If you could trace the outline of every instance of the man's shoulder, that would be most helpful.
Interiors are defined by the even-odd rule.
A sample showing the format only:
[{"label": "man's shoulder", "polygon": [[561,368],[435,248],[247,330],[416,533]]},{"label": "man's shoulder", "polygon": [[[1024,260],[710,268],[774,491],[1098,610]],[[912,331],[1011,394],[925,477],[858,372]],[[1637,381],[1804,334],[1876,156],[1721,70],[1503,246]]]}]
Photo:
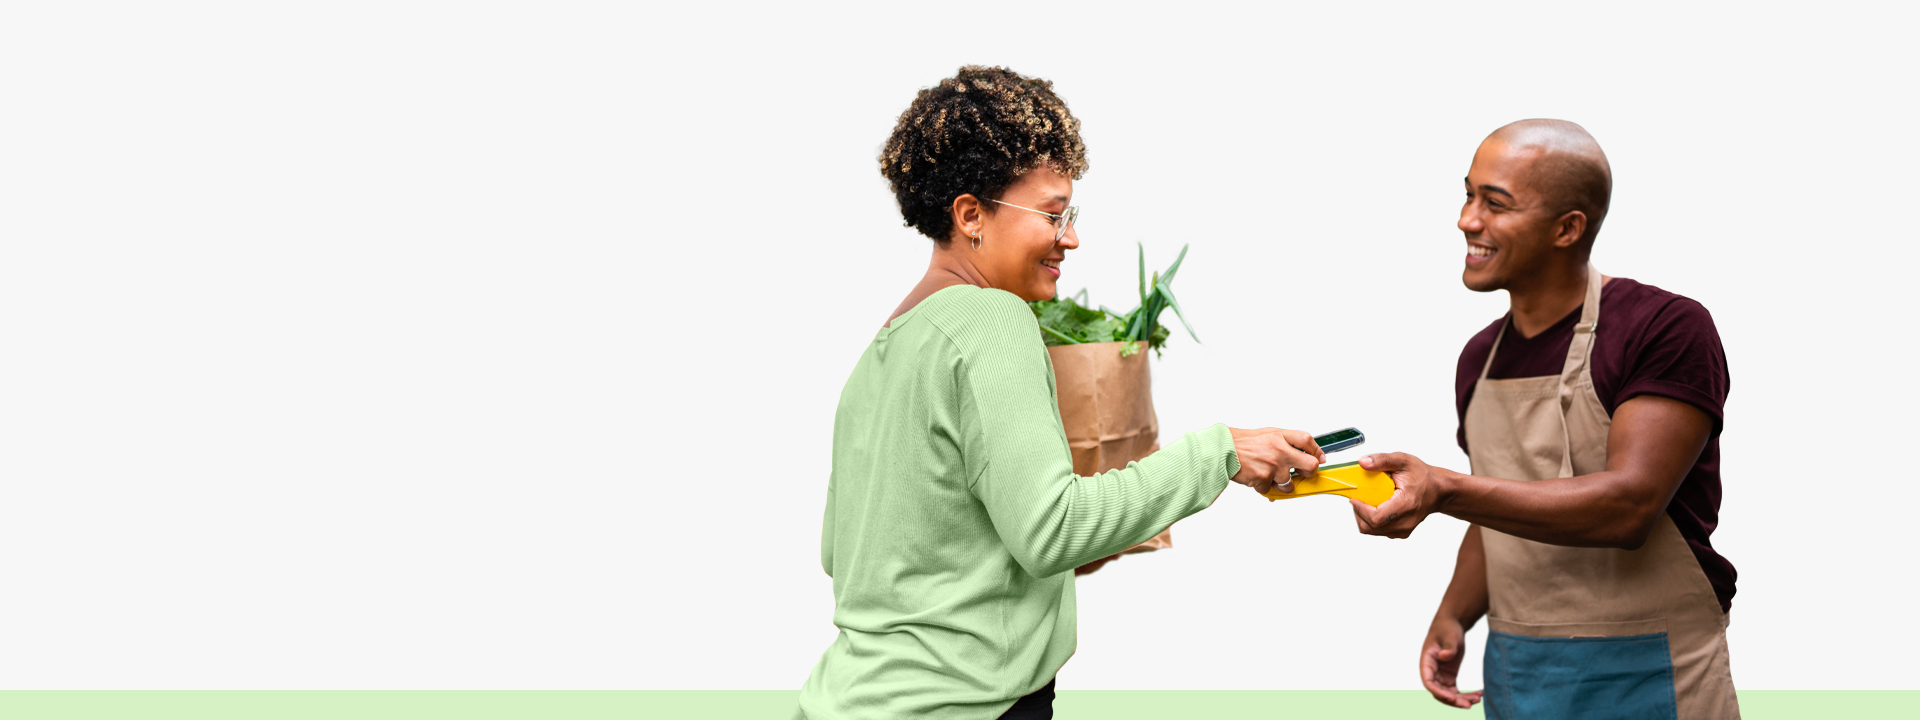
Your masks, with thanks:
[{"label": "man's shoulder", "polygon": [[1603,330],[1609,315],[1619,319],[1637,331],[1656,335],[1683,329],[1694,331],[1715,328],[1711,314],[1703,304],[1690,297],[1632,279],[1616,277],[1608,284],[1606,298],[1601,307]]}]

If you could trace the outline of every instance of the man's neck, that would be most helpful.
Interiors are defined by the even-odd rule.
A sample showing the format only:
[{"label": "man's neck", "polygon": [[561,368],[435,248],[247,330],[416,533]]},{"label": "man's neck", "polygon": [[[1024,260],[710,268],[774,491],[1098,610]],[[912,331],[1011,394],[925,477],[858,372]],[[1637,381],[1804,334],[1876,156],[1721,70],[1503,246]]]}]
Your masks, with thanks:
[{"label": "man's neck", "polygon": [[1543,332],[1583,305],[1586,294],[1588,276],[1586,264],[1563,268],[1537,276],[1537,281],[1522,287],[1509,288],[1510,304],[1514,327],[1523,337],[1531,338]]}]

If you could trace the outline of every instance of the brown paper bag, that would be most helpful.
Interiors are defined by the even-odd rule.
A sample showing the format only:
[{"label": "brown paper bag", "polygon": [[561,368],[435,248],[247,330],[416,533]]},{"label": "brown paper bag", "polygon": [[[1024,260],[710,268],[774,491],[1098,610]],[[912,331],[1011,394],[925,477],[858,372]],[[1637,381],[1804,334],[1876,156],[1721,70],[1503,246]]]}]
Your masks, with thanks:
[{"label": "brown paper bag", "polygon": [[1157,420],[1152,403],[1147,349],[1142,342],[1140,351],[1124,357],[1120,351],[1130,343],[1112,342],[1049,347],[1055,378],[1060,411],[1077,474],[1090,475],[1125,466],[1128,462],[1146,457],[1157,444],[1158,433]]},{"label": "brown paper bag", "polygon": [[[1122,357],[1122,349],[1131,343],[1113,342],[1048,347],[1055,376],[1059,407],[1076,474],[1085,476],[1120,468],[1157,450],[1158,424],[1152,401],[1147,346],[1138,342],[1139,351]],[[1151,539],[1119,554],[1146,552],[1171,547],[1170,528]],[[1114,556],[1083,566],[1077,573],[1084,574],[1118,557]]]}]

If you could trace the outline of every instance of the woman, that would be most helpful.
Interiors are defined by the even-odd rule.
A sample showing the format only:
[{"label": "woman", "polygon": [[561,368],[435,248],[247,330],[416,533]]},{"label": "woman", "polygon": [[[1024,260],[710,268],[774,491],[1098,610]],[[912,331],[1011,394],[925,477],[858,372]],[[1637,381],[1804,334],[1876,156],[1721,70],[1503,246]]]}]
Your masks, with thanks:
[{"label": "woman", "polygon": [[1087,166],[1078,123],[1048,83],[999,68],[969,67],[921,93],[902,116],[879,159],[906,222],[935,241],[929,268],[867,348],[843,389],[835,420],[832,467],[822,542],[822,565],[833,579],[839,635],[815,667],[801,694],[799,718],[823,719],[1051,717],[1052,677],[1075,650],[1074,568],[1151,538],[1173,522],[1208,507],[1231,479],[1264,492],[1293,470],[1310,474],[1324,457],[1306,433],[1283,430],[1237,430],[1218,425],[1186,435],[1143,460],[1097,476],[1076,477],[1058,411],[1049,359],[1028,301],[1054,298],[1065,252],[1078,247],[1071,190]]}]

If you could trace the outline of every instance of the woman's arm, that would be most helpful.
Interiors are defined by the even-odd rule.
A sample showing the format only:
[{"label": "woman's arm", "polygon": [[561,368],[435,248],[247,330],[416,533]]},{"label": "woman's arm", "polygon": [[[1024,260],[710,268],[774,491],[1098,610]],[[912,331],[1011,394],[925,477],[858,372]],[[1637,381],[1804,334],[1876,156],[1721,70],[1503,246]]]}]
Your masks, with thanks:
[{"label": "woman's arm", "polygon": [[[991,423],[999,430],[984,433],[979,446],[990,450],[966,453],[970,467],[978,455],[986,455],[981,472],[974,478],[973,491],[986,508],[1001,539],[1015,559],[1034,576],[1050,576],[1115,553],[1150,538],[1174,522],[1209,506],[1239,468],[1228,429],[1222,425],[1191,433],[1146,458],[1122,468],[1092,476],[1075,476],[1063,436],[1054,420],[1053,440],[1037,434],[1023,437],[1015,424]],[[1045,445],[1057,447],[1058,462],[1021,462],[1019,458],[1033,459],[1021,446]]]},{"label": "woman's arm", "polygon": [[823,569],[830,578],[833,574],[833,564],[835,536],[835,514],[833,484],[830,475],[828,487],[826,507],[824,514],[821,544],[821,560]]},{"label": "woman's arm", "polygon": [[1190,433],[1144,459],[1099,475],[1081,477],[1073,473],[1070,453],[1050,383],[1051,369],[1031,311],[1012,294],[982,293],[963,332],[948,332],[961,353],[955,379],[958,403],[958,442],[972,493],[982,502],[1006,548],[1034,576],[1049,576],[1110,555],[1154,536],[1172,523],[1209,506],[1235,475],[1249,484],[1285,476],[1289,467],[1317,467],[1313,457],[1292,449],[1286,439],[1291,431],[1250,432],[1240,440],[1246,452],[1237,451],[1235,433],[1222,424]]}]

